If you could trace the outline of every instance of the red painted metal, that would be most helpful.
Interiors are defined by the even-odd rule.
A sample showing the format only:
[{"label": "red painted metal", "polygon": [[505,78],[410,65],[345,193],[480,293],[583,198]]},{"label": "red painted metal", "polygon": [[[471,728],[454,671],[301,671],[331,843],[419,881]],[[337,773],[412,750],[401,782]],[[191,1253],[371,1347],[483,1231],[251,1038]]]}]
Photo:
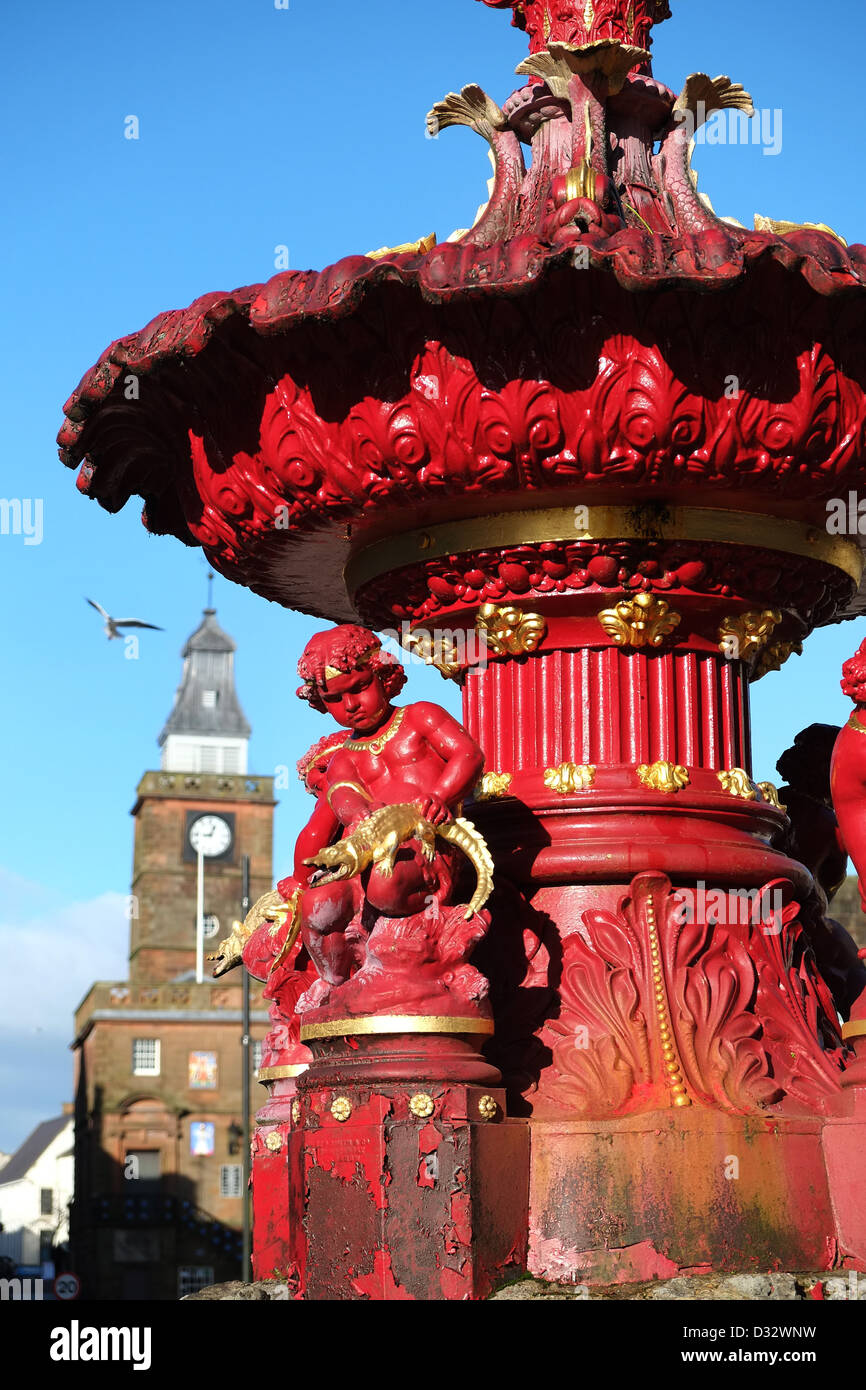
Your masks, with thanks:
[{"label": "red painted metal", "polygon": [[[748,766],[748,668],[742,663],[728,661],[717,652],[697,655],[679,650],[651,654],[598,645],[577,650],[545,650],[526,663],[492,661],[485,669],[474,672],[464,684],[464,718],[467,729],[486,751],[488,767],[522,773],[553,767],[567,760],[582,764],[632,766],[664,759],[693,768],[723,769]],[[698,724],[697,711],[704,710],[704,726]],[[592,639],[599,643],[598,625]]]},{"label": "red painted metal", "polygon": [[[243,950],[273,1005],[268,1064],[304,1074],[274,1078],[255,1143],[256,1271],[284,1275],[298,1298],[476,1299],[522,1263],[545,1277],[630,1280],[712,1268],[866,1266],[866,1221],[853,1167],[864,1140],[865,1057],[866,976],[849,939],[826,915],[841,856],[824,769],[790,777],[786,811],[752,781],[748,695],[757,653],[728,651],[722,634],[768,613],[782,654],[851,609],[857,571],[816,528],[831,500],[862,484],[866,411],[866,251],[817,228],[752,232],[720,220],[696,194],[687,157],[696,121],[750,102],[729,79],[690,78],[679,100],[650,73],[651,27],[670,16],[666,0],[484,0],[513,14],[531,39],[524,84],[500,107],[473,85],[436,104],[430,130],[466,123],[490,144],[496,169],[489,202],[471,230],[433,249],[351,257],[321,272],[284,272],[263,285],[205,297],[109,347],[67,403],[60,448],[82,491],[113,511],[140,494],[149,528],[201,546],[219,571],[273,600],[350,625],[316,637],[301,657],[302,695],[343,725],[301,761],[315,804],[281,894],[295,900],[302,935],[289,949],[290,923],[260,925]],[[409,705],[393,729],[401,673],[357,623],[473,635],[482,604],[535,614],[534,647],[460,659],[465,729],[434,705]],[[495,862],[493,897],[468,920],[460,859],[437,839],[432,859],[404,839],[391,876],[368,864],[360,877],[313,880],[314,864],[338,863],[374,808],[413,803],[434,826],[462,812],[483,832]],[[840,832],[861,876],[865,873],[866,742],[853,724],[839,735],[832,772]],[[612,632],[599,616],[638,596],[665,601],[680,620],[654,647]],[[482,768],[511,776],[506,789],[476,787]],[[570,513],[583,507],[609,518],[596,533]],[[123,390],[128,373],[150,378],[134,404]],[[689,528],[698,508],[716,519],[711,535]],[[858,667],[845,674],[858,709],[865,708]],[[478,1029],[493,1019],[496,1031],[481,1058]],[[423,1017],[444,1031],[412,1031]]]},{"label": "red painted metal", "polygon": [[668,0],[592,0],[588,6],[585,0],[482,0],[491,7],[514,10],[513,24],[529,34],[531,51],[543,50],[551,41],[582,45],[605,39],[613,39],[645,49],[649,47],[652,26],[671,16]]}]

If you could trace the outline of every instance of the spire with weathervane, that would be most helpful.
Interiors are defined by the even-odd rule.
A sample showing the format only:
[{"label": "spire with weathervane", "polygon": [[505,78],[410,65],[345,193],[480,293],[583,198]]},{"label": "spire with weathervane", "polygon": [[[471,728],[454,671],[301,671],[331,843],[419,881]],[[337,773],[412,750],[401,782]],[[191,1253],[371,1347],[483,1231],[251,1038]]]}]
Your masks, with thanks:
[{"label": "spire with weathervane", "polygon": [[240,705],[234,683],[234,641],[217,624],[215,608],[209,606],[204,610],[202,622],[189,638],[182,651],[184,665],[173,708],[158,740],[162,750],[163,771],[232,774],[247,774],[248,743],[251,730]]}]

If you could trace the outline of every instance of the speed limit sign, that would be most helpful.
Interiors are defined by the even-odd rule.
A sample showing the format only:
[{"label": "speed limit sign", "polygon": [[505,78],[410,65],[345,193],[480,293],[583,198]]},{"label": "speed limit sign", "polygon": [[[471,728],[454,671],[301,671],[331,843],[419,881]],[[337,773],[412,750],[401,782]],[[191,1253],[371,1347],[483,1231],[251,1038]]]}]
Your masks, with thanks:
[{"label": "speed limit sign", "polygon": [[56,1277],[53,1282],[53,1288],[56,1299],[65,1301],[76,1299],[80,1292],[80,1279],[73,1273],[64,1273]]}]

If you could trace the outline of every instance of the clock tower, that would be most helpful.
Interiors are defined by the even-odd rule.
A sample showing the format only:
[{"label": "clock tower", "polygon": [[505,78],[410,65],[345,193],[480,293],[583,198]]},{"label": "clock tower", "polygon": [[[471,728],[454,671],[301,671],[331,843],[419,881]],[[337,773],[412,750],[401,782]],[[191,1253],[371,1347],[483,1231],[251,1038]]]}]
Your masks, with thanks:
[{"label": "clock tower", "polygon": [[159,738],[162,765],[143,774],[132,811],[135,823],[128,980],[94,982],[75,1014],[75,1191],[70,1228],[74,1266],[88,1299],[174,1299],[203,1285],[240,1275],[244,1210],[245,1059],[252,1079],[270,1019],[257,982],[250,989],[250,1049],[242,1046],[244,1014],[241,971],[228,980],[195,979],[198,860],[202,856],[206,955],[242,914],[242,860],[249,856],[251,900],[272,889],[273,779],[248,772],[249,727],[234,687],[234,644],[209,606],[183,649],[183,671],[172,709]]},{"label": "clock tower", "polygon": [[271,888],[271,857],[273,808],[272,779],[247,774],[250,729],[234,687],[234,642],[217,623],[215,609],[206,608],[200,625],[184,645],[182,675],[171,713],[158,739],[162,750],[160,771],[146,771],[137,789],[130,931],[130,981],[155,984],[176,978],[195,967],[196,879],[199,847],[204,859],[205,948],[228,933],[241,908],[241,855],[250,855],[252,901]]}]

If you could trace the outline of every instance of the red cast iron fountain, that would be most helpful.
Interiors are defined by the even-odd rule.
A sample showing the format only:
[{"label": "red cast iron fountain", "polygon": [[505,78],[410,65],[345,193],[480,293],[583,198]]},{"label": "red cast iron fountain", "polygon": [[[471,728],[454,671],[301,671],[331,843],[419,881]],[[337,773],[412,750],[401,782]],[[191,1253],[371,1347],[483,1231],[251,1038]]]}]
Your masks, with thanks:
[{"label": "red cast iron fountain", "polygon": [[[826,502],[860,486],[866,445],[866,246],[846,247],[830,229],[758,220],[754,232],[716,216],[689,168],[690,139],[703,121],[749,120],[752,98],[728,78],[693,74],[678,97],[651,75],[651,27],[670,16],[667,0],[483,0],[513,13],[531,41],[521,87],[501,106],[472,84],[432,108],[430,132],[466,124],[490,144],[495,169],[489,200],[465,232],[202,299],[111,345],[67,403],[60,451],[83,492],[113,512],[140,494],[147,528],[201,547],[220,573],[279,603],[341,623],[392,629],[462,686],[465,728],[487,765],[464,809],[493,852],[494,882],[472,963],[490,979],[490,1000],[462,1009],[463,1034],[420,1032],[421,1005],[386,1032],[382,1005],[356,988],[350,1008],[294,1012],[315,975],[290,930],[311,875],[301,857],[243,948],[248,965],[268,980],[278,1030],[254,1162],[257,1273],[290,1268],[298,1297],[479,1298],[521,1266],[542,1277],[609,1282],[715,1269],[866,1267],[866,1208],[854,1165],[866,1137],[866,1091],[853,1050],[864,1034],[866,972],[843,933],[828,924],[821,880],[789,853],[791,826],[772,784],[752,780],[748,684],[782,665],[815,627],[860,612],[863,562],[857,539],[828,534]],[[304,765],[320,816],[341,738]],[[357,666],[336,656],[327,676],[351,684]],[[125,399],[128,374],[149,378],[139,400]],[[473,1050],[493,1015],[485,1062]]]}]

